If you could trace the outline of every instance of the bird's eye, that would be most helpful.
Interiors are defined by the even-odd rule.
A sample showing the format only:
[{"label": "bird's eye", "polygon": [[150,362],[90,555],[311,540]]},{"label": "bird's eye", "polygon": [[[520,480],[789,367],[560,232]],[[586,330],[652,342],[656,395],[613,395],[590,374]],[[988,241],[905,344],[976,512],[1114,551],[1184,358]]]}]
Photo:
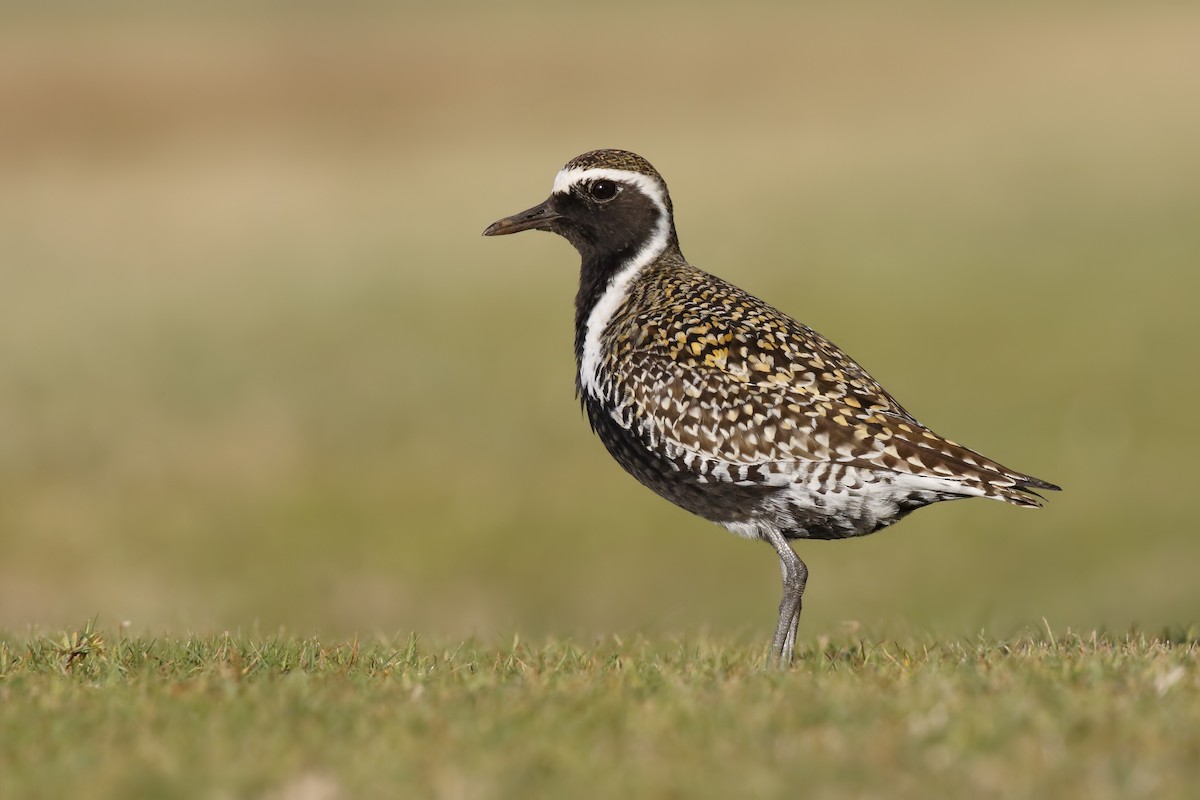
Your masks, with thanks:
[{"label": "bird's eye", "polygon": [[597,180],[590,184],[588,191],[592,199],[601,202],[606,202],[611,200],[617,195],[619,188],[615,182],[607,180]]}]

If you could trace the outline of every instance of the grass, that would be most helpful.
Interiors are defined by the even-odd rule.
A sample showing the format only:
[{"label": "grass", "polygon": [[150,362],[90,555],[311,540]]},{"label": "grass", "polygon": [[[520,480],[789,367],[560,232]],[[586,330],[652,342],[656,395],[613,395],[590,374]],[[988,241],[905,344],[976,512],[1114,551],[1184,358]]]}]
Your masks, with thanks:
[{"label": "grass", "polygon": [[[346,4],[118,3],[101,13],[72,3],[0,4],[0,628],[1,796],[231,797],[492,796],[1158,796],[1185,795],[1197,781],[1195,439],[1189,404],[1199,394],[1200,296],[1200,106],[1199,11],[1197,4],[698,3],[606,5],[604,26],[582,6],[532,2],[418,6],[370,2]],[[642,151],[669,179],[685,254],[829,335],[935,430],[1066,488],[1037,514],[982,501],[938,505],[866,540],[798,544],[810,570],[800,663],[782,675],[757,668],[780,591],[775,555],[672,508],[622,474],[587,430],[572,395],[571,317],[576,255],[548,235],[486,241],[478,233],[492,220],[540,201],[566,158],[605,145]],[[1059,631],[1187,631],[1170,637],[1043,636],[1040,619]],[[45,636],[95,614],[128,626]],[[225,630],[304,632],[319,638],[183,635]],[[373,630],[424,632],[416,639],[346,641]]]},{"label": "grass", "polygon": [[0,638],[0,795],[7,798],[106,797],[663,797],[1029,797],[1080,798],[1191,797],[1200,774],[1200,645],[1194,631],[1165,636],[1029,632],[1011,639],[910,637],[897,641],[847,636],[804,642],[793,670],[764,671],[761,649],[733,640],[630,640],[434,644],[414,636],[333,642],[280,635],[137,638],[88,626],[59,635]]}]

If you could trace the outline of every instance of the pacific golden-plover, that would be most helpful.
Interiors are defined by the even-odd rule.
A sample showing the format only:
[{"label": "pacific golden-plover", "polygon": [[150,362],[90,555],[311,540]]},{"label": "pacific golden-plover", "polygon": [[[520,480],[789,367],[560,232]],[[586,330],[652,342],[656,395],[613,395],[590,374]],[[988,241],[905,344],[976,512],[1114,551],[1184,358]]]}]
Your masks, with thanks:
[{"label": "pacific golden-plover", "polygon": [[940,501],[979,495],[1030,508],[1040,505],[1034,489],[1057,490],[1053,484],[1007,468],[928,429],[900,406],[868,373],[823,336],[744,291],[689,264],[681,254],[666,182],[646,160],[631,152],[606,149],[579,155],[561,168],[547,201],[488,226],[486,236],[541,229],[564,236],[582,256],[575,322],[577,392],[592,428],[615,460],[634,477],[662,497],[737,534],[770,542],[782,563],[783,595],[772,645],[772,657],[785,664],[791,661],[808,570],[789,545],[789,539],[835,539],[867,535],[891,524],[916,509]]}]

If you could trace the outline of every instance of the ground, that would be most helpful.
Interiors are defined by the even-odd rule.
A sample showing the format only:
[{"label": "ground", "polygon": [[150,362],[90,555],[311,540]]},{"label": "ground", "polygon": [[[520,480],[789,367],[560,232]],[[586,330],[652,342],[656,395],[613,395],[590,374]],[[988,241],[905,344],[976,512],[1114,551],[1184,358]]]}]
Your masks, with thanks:
[{"label": "ground", "polygon": [[[1184,797],[1199,781],[1194,397],[1199,397],[1200,103],[1200,3],[714,3],[481,3],[77,2],[0,4],[0,798],[32,797],[613,797]],[[796,544],[810,570],[797,666],[784,674],[759,668],[781,591],[776,554],[671,507],[621,472],[588,430],[573,395],[572,312],[578,257],[556,236],[480,237],[487,223],[543,200],[564,161],[598,146],[637,150],[667,177],[685,255],[831,337],[925,424],[993,458],[1065,487],[1036,513],[982,500],[940,504],[862,540]]]},{"label": "ground", "polygon": [[799,660],[790,671],[765,670],[761,647],[712,638],[669,641],[527,642],[434,644],[415,636],[332,642],[283,635],[135,638],[88,627],[56,636],[4,637],[0,649],[0,797],[255,797],[315,800],[358,797],[892,797],[1192,798],[1200,775],[1200,643],[1194,630],[1169,636],[1029,633],[1008,640],[917,637],[896,641],[844,634],[832,640],[802,642]]}]

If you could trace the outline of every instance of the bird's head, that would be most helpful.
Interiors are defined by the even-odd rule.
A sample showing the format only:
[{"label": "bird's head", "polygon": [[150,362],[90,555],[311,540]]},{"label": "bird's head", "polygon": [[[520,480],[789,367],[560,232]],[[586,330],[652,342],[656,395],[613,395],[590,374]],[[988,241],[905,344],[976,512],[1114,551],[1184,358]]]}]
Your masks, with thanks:
[{"label": "bird's head", "polygon": [[661,252],[668,244],[677,244],[670,199],[665,181],[644,158],[628,151],[605,149],[588,152],[569,161],[556,176],[551,194],[544,202],[522,212],[496,221],[483,232],[485,236],[503,235],[528,230],[544,230],[563,236],[578,250],[584,261],[627,258],[649,247]]}]

